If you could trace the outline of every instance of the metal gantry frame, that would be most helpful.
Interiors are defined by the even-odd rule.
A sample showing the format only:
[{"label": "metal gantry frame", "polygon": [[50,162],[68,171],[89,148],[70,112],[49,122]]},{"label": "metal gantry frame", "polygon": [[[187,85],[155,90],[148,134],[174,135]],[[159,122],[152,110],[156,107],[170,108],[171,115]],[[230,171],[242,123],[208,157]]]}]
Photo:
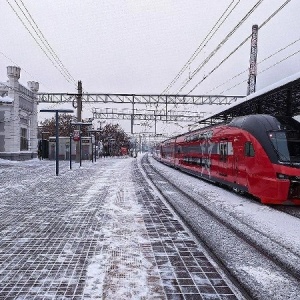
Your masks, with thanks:
[{"label": "metal gantry frame", "polygon": [[[122,103],[141,104],[164,105],[166,106],[166,111],[168,110],[167,108],[168,104],[175,104],[173,105],[185,104],[202,105],[206,104],[213,105],[211,104],[223,105],[230,104],[245,96],[236,96],[214,95],[179,95],[143,94],[117,94],[89,93],[82,93],[82,102],[91,103]],[[76,94],[62,93],[43,93],[39,92],[41,93],[37,93],[38,99],[38,103],[60,103],[73,102]]]},{"label": "metal gantry frame", "polygon": [[[156,121],[170,121],[195,122],[193,125],[207,126],[229,121],[234,117],[252,114],[264,114],[293,116],[300,115],[300,75],[296,74],[289,80],[284,80],[282,84],[278,84],[273,88],[271,87],[263,93],[256,93],[246,96],[200,95],[201,96],[179,95],[153,95],[119,94],[82,94],[82,101],[88,103],[128,103],[132,105],[131,111],[123,112],[113,110],[109,111],[103,111],[96,109],[93,112],[95,118],[105,119],[120,118],[127,120],[131,120],[132,124],[135,119],[140,120],[149,120],[154,121],[156,126]],[[190,113],[176,110],[171,114],[170,104],[177,108],[180,105],[189,105],[187,104],[200,105],[228,105],[231,107],[204,119],[204,113],[198,113],[198,117]],[[57,93],[38,93],[38,103],[56,103],[73,102],[77,94]],[[135,105],[141,104],[154,106],[158,109],[141,111],[136,109]],[[241,99],[245,100],[237,104],[236,101]],[[158,107],[163,105],[163,109]]]},{"label": "metal gantry frame", "polygon": [[[38,93],[38,103],[66,103],[71,102],[75,108],[74,104],[80,97],[80,103],[102,103],[125,104],[130,104],[132,109],[125,112],[116,111],[112,109],[109,111],[102,111],[95,108],[93,112],[93,119],[116,119],[131,120],[131,133],[133,133],[134,120],[143,120],[154,121],[155,125],[155,135],[156,133],[156,124],[158,121],[171,122],[195,122],[204,117],[205,112],[193,112],[178,110],[178,106],[193,105],[197,106],[202,105],[228,105],[245,96],[204,95],[180,95],[144,94],[105,94],[101,93],[97,94],[83,93],[78,94],[58,93]],[[155,107],[155,109],[146,109],[142,111],[136,108],[137,105],[141,105]]]},{"label": "metal gantry frame", "polygon": [[134,111],[128,110],[124,111],[123,109],[122,111],[114,109],[107,109],[94,108],[92,112],[93,112],[93,119],[115,119],[132,120],[130,119],[139,120],[158,120],[167,122],[170,121],[174,122],[178,121],[185,122],[195,122],[199,120],[199,118],[204,118],[205,113],[203,112],[176,111],[169,111],[166,115],[165,110],[141,110],[135,109]]}]

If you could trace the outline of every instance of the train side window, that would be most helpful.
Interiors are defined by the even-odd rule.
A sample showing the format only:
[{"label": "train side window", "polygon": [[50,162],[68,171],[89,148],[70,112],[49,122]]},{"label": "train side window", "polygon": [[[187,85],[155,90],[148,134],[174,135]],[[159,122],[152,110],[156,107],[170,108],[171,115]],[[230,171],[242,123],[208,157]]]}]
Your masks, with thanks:
[{"label": "train side window", "polygon": [[219,145],[220,161],[226,162],[227,160],[228,151],[227,148],[228,150],[227,146],[227,142],[221,142]]},{"label": "train side window", "polygon": [[255,155],[255,153],[254,148],[252,143],[248,141],[247,143],[246,141],[244,148],[245,156],[250,157],[254,157]]}]

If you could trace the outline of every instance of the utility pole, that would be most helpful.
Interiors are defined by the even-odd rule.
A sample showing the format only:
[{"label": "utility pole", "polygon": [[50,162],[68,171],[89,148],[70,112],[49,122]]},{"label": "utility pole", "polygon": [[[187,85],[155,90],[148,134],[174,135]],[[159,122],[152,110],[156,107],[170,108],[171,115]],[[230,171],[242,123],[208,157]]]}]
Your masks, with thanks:
[{"label": "utility pole", "polygon": [[134,108],[135,101],[134,103],[135,99],[135,97],[133,94],[132,101],[132,107],[131,122],[131,134],[135,133],[134,132],[134,112],[135,106]]},{"label": "utility pole", "polygon": [[77,87],[78,92],[76,97],[77,101],[77,122],[82,122],[82,116],[81,118],[82,114],[82,82],[80,81],[78,81],[78,89]]},{"label": "utility pole", "polygon": [[251,48],[250,57],[249,77],[248,82],[247,95],[251,95],[250,94],[255,92],[256,90],[256,85],[257,65],[257,49],[258,29],[258,25],[253,25],[252,28]]},{"label": "utility pole", "polygon": [[[80,81],[78,81],[78,89],[77,87],[78,92],[76,96],[77,104],[77,122],[82,122],[82,82]],[[81,160],[80,141],[77,141],[76,144],[76,162],[82,161]],[[80,131],[81,130],[81,126],[79,125],[77,125],[77,129]],[[80,140],[81,138],[81,132],[80,134]]]}]

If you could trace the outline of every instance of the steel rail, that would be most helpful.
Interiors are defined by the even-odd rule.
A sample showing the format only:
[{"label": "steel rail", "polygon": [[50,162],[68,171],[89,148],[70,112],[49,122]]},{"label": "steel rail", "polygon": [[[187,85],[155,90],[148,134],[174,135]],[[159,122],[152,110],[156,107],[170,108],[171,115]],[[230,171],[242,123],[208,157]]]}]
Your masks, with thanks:
[{"label": "steel rail", "polygon": [[[206,206],[184,191],[182,190],[162,174],[158,173],[154,166],[150,164],[149,160],[145,158],[143,162],[144,166],[146,164],[151,168],[151,172],[155,172],[155,176],[160,177],[160,181],[165,181],[178,194],[197,205],[201,210],[227,229],[229,230],[236,236],[255,249],[261,255],[279,267],[296,280],[300,282],[300,268],[299,263],[300,258],[299,254],[292,251],[289,248],[259,231],[253,227],[240,220],[235,219],[235,224],[233,224],[219,216],[217,213],[211,210]],[[247,227],[247,230],[251,231],[252,234],[246,233],[237,226],[237,222],[241,226]],[[265,247],[267,242],[273,250],[275,246],[282,249],[275,251],[271,251]],[[163,195],[164,192],[154,181],[153,183]],[[183,218],[185,217],[170,203],[178,214]],[[233,274],[232,275],[239,283],[239,279]],[[193,226],[190,222],[186,221],[190,227]],[[258,241],[255,236],[259,235],[260,239]],[[251,292],[245,286],[245,290],[250,293]],[[148,174],[149,178],[153,177],[154,175]],[[287,261],[287,253],[289,254]],[[219,260],[223,260],[219,256]]]}]

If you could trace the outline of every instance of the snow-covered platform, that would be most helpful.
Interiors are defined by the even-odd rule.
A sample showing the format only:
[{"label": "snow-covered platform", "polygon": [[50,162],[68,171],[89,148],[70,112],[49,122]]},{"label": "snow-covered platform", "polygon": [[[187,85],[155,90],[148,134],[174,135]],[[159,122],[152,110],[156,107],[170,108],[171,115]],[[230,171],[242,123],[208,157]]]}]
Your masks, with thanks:
[{"label": "snow-covered platform", "polygon": [[75,163],[70,171],[68,162],[60,162],[60,175],[55,177],[55,162],[46,160],[40,161],[36,159],[31,161],[15,162],[0,160],[0,266],[0,299],[146,299],[218,299],[229,300],[238,299],[218,270],[173,213],[142,176],[137,159],[129,158],[108,158],[99,160],[95,163],[84,161],[81,168]]}]

